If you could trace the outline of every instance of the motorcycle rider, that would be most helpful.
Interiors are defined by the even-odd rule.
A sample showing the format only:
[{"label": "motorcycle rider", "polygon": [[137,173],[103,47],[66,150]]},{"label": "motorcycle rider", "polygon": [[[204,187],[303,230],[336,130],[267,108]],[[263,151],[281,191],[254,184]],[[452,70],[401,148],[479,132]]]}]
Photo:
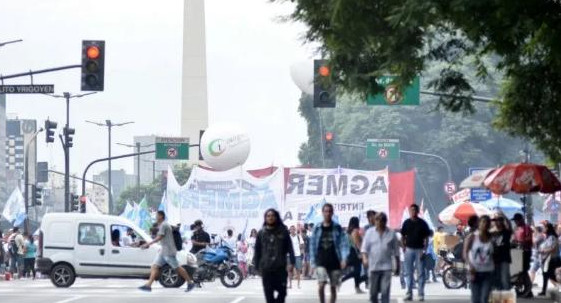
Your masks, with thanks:
[{"label": "motorcycle rider", "polygon": [[[279,212],[274,209],[270,209],[265,212],[263,228],[258,233],[255,245],[255,250],[253,263],[257,271],[261,274],[265,297],[267,303],[281,303],[285,302],[287,291],[287,283],[288,271],[292,271],[295,263],[295,258],[292,243],[288,229],[282,222]],[[289,257],[290,264],[287,272],[287,253]],[[278,296],[275,299],[275,290]]]},{"label": "motorcycle rider", "polygon": [[196,220],[193,225],[194,229],[192,237],[191,236],[192,246],[190,252],[194,254],[198,253],[201,250],[205,248],[209,245],[211,241],[210,236],[203,228],[203,222],[200,220]]}]

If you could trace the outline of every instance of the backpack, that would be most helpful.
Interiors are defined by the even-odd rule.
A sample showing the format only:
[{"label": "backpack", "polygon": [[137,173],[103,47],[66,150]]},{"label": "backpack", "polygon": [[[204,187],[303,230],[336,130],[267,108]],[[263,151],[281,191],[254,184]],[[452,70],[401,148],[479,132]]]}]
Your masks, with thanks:
[{"label": "backpack", "polygon": [[179,251],[182,250],[183,246],[183,242],[180,231],[179,232],[179,227],[172,227],[172,234],[176,249]]},{"label": "backpack", "polygon": [[8,250],[11,255],[14,256],[18,255],[19,248],[18,247],[15,241],[15,239],[14,239],[12,240],[11,240],[8,246]]}]

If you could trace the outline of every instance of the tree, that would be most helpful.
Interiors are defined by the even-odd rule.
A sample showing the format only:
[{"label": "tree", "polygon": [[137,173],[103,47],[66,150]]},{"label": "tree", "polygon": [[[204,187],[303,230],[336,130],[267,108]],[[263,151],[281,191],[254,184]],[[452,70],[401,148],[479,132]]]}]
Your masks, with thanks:
[{"label": "tree", "polygon": [[[478,109],[472,98],[480,82],[490,82],[490,74],[497,71],[505,77],[498,93],[490,95],[502,100],[498,105],[498,111],[493,115],[494,125],[511,134],[531,140],[554,161],[561,162],[561,129],[557,121],[560,114],[561,90],[561,22],[561,5],[556,1],[547,0],[521,1],[493,0],[489,1],[471,0],[446,1],[438,0],[292,0],[297,4],[289,19],[307,24],[306,41],[319,44],[322,55],[331,61],[333,81],[347,93],[360,95],[363,101],[367,95],[381,92],[382,88],[376,84],[376,78],[385,74],[399,75],[396,85],[403,87],[418,75],[424,75],[428,67],[439,66],[438,74],[427,83],[430,89],[447,94],[438,99],[438,106],[450,111],[472,113]],[[466,77],[465,66],[471,66],[476,72],[474,79]]]}]

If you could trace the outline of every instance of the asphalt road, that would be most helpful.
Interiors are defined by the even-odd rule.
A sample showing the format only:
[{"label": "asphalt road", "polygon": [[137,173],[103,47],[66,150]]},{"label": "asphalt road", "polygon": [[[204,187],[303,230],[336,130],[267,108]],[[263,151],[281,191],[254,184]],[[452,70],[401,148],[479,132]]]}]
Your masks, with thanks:
[{"label": "asphalt road", "polygon": [[[100,279],[78,279],[70,289],[60,289],[53,287],[49,280],[41,279],[38,280],[0,281],[0,302],[13,303],[125,303],[133,302],[140,303],[164,302],[169,303],[189,302],[206,303],[264,303],[260,279],[249,279],[244,281],[241,286],[235,289],[227,289],[218,282],[206,284],[190,293],[184,293],[184,288],[178,289],[165,289],[155,284],[152,293],[140,292],[137,287],[143,284],[144,280]],[[470,302],[468,290],[451,290],[445,289],[442,283],[427,284],[425,302],[443,303],[447,302],[456,303]],[[299,303],[318,302],[316,281],[302,281],[301,289],[290,289],[287,302]],[[364,294],[355,294],[352,281],[348,281],[341,288],[338,302],[368,302],[368,296]],[[400,289],[398,280],[394,278],[392,288],[392,302],[403,303],[404,292]],[[532,302],[554,302],[546,299],[535,299]],[[529,300],[518,300],[517,302],[530,302]]]}]

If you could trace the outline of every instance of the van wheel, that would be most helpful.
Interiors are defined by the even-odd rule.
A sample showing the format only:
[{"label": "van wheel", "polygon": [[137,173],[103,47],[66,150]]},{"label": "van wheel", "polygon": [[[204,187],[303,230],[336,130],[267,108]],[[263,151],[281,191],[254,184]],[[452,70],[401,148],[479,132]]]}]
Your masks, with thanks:
[{"label": "van wheel", "polygon": [[50,273],[50,277],[51,281],[56,287],[67,288],[74,284],[76,276],[72,267],[68,264],[60,263],[62,264],[57,264],[53,266]]},{"label": "van wheel", "polygon": [[166,288],[177,288],[183,285],[185,281],[182,277],[178,275],[177,271],[173,269],[167,265],[165,265],[165,266],[161,268],[160,277],[159,276],[159,281],[162,286]]}]

